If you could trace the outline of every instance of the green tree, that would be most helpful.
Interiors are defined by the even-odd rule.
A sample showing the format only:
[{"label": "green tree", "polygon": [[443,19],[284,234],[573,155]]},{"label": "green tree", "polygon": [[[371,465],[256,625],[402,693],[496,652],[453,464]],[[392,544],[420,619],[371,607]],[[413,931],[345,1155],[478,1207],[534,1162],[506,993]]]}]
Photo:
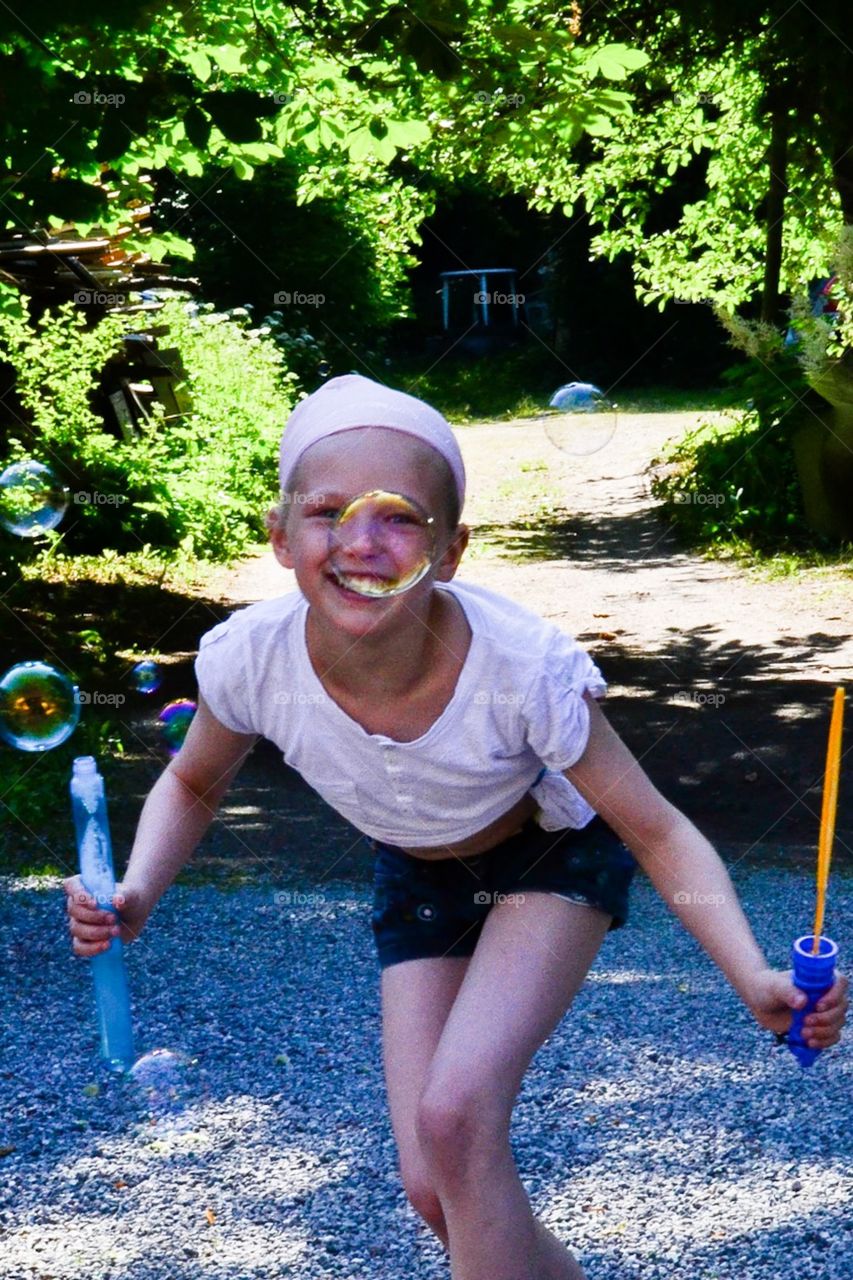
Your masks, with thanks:
[{"label": "green tree", "polygon": [[[209,0],[190,6],[158,0],[142,9],[123,0],[93,0],[84,19],[73,19],[47,0],[36,0],[24,17],[9,13],[0,41],[0,198],[9,225],[73,221],[82,228],[117,226],[129,199],[149,200],[158,169],[199,178],[210,163],[230,166],[239,178],[250,178],[258,164],[274,163],[287,154],[347,164],[366,172],[406,158],[450,118],[467,128],[477,129],[476,95],[506,79],[513,67],[538,65],[539,98],[524,109],[517,147],[558,127],[566,143],[629,109],[629,97],[608,87],[614,69],[633,57],[614,44],[605,50],[575,48],[575,39],[540,5],[477,3],[456,8],[445,0],[426,0],[412,8],[393,5],[380,14],[366,5],[324,5],[312,16],[262,0],[238,0],[225,12]],[[456,134],[459,154],[483,145],[474,135]]]},{"label": "green tree", "polygon": [[[709,300],[722,313],[753,303],[767,325],[781,322],[780,295],[797,293],[810,280],[829,271],[842,225],[853,222],[853,87],[844,72],[845,49],[852,43],[849,7],[836,0],[780,8],[759,0],[693,1],[677,8],[656,9],[625,0],[591,9],[586,37],[595,44],[617,31],[650,55],[633,113],[611,134],[593,139],[563,165],[544,168],[534,199],[541,208],[563,207],[567,214],[583,203],[598,231],[592,251],[607,256],[630,253],[640,296],[650,302]],[[678,182],[696,195],[680,204],[666,199]]]}]

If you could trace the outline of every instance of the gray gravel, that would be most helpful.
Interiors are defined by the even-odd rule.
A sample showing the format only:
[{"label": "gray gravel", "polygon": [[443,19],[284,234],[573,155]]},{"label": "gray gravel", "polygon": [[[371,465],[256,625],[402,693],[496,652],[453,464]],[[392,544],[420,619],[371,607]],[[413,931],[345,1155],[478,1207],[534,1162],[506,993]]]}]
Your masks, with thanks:
[{"label": "gray gravel", "polygon": [[[2,1090],[0,1246],[3,1280],[248,1280],[252,1277],[431,1279],[450,1275],[443,1252],[407,1204],[400,1187],[381,1071],[378,973],[371,942],[368,889],[343,882],[325,885],[318,900],[287,904],[275,894],[317,893],[316,887],[266,882],[249,889],[172,887],[128,958],[139,1048],[165,1046],[192,1055],[181,1111],[157,1118],[98,1065],[88,966],[70,955],[60,883],[5,879],[0,904],[4,974],[0,1020],[0,1086]],[[635,887],[633,924],[609,938],[573,1011],[536,1056],[517,1101],[511,1140],[536,1212],[577,1251],[592,1280],[710,1280],[849,1279],[853,1273],[853,1068],[849,1046],[835,1047],[808,1074],[759,1030],[701,951],[643,881]],[[812,877],[793,871],[762,869],[736,875],[751,920],[773,963],[784,964],[790,939],[808,928]],[[853,882],[835,872],[828,928],[848,956]]]}]

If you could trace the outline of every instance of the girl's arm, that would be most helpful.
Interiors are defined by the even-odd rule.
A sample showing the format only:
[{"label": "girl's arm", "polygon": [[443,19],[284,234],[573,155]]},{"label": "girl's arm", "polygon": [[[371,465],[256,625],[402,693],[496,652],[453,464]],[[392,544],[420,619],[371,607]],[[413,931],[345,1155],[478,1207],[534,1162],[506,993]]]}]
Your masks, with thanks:
[{"label": "girl's arm", "polygon": [[[592,695],[585,695],[590,714],[590,734],[584,755],[564,774],[629,847],[663,899],[712,958],[762,1026],[778,1032],[789,1030],[791,1009],[804,1005],[806,998],[793,984],[789,975],[770,969],[742,910],[729,874],[717,853],[692,822],[660,794],[630,751],[611,727]],[[846,1006],[847,979],[840,976],[806,1024],[807,1042],[820,1049],[838,1040]]]},{"label": "girl's arm", "polygon": [[197,709],[179,753],[175,756],[148,795],[141,814],[130,858],[122,881],[123,891],[138,893],[149,905],[150,911],[187,862],[213,819],[222,798],[257,740],[257,735],[245,735],[229,730],[217,720],[200,695]]},{"label": "girl's arm", "polygon": [[[213,818],[220,801],[256,740],[256,735],[238,734],[226,728],[216,719],[202,697],[181,749],[154,785],[143,806],[129,862],[112,902],[120,914],[120,936],[125,943],[135,941],[157,902],[191,856]],[[106,950],[113,930],[119,929],[112,913],[99,909],[76,874],[64,880],[73,952],[84,958]]]}]

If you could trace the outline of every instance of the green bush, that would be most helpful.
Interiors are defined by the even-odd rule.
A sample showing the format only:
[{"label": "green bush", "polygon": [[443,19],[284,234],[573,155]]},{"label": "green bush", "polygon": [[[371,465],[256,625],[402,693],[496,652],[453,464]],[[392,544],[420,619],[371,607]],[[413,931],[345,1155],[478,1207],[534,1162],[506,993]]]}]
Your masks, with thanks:
[{"label": "green bush", "polygon": [[[16,370],[16,392],[28,418],[7,429],[2,466],[26,456],[47,462],[72,492],[72,505],[60,529],[61,550],[70,553],[96,553],[106,548],[133,552],[147,546],[183,552],[207,560],[227,560],[264,535],[263,513],[277,492],[276,449],[283,422],[295,398],[295,375],[287,371],[282,354],[272,341],[209,309],[192,316],[181,301],[171,298],[157,317],[160,347],[177,347],[186,372],[193,410],[182,418],[167,421],[160,405],[134,439],[126,441],[108,433],[91,400],[106,361],[120,351],[129,320],[110,314],[91,328],[78,308],[66,303],[31,326],[19,305],[0,308],[0,354]],[[16,551],[22,558],[32,551],[22,545]],[[100,500],[87,500],[86,495],[101,494]]]},{"label": "green bush", "polygon": [[789,442],[767,431],[754,409],[733,415],[727,424],[704,423],[674,444],[664,456],[668,471],[652,480],[652,494],[666,503],[666,513],[690,544],[745,542],[761,550],[807,543],[812,538],[804,522],[799,482]]},{"label": "green bush", "polygon": [[791,437],[809,412],[810,402],[819,403],[807,386],[793,350],[778,348],[772,357],[750,360],[722,375],[746,409],[732,412],[725,423],[703,423],[672,446],[663,457],[667,469],[652,481],[652,493],[666,503],[666,514],[690,544],[745,544],[762,553],[822,546],[827,542],[807,526]]}]

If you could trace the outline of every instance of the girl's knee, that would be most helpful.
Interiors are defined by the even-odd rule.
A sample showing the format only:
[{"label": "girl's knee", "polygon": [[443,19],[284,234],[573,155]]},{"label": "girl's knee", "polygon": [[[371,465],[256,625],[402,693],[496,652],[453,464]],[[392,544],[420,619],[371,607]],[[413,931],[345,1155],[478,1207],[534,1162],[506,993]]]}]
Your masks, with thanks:
[{"label": "girl's knee", "polygon": [[417,1174],[403,1178],[403,1185],[409,1203],[415,1211],[438,1237],[446,1244],[447,1234],[445,1218],[441,1202],[430,1180]]},{"label": "girl's knee", "polygon": [[419,1102],[415,1120],[416,1132],[423,1152],[431,1160],[444,1156],[454,1158],[473,1155],[478,1150],[505,1143],[508,1133],[508,1118],[505,1107],[498,1105],[494,1096],[481,1089],[473,1089],[467,1086],[434,1085],[425,1090]]}]

